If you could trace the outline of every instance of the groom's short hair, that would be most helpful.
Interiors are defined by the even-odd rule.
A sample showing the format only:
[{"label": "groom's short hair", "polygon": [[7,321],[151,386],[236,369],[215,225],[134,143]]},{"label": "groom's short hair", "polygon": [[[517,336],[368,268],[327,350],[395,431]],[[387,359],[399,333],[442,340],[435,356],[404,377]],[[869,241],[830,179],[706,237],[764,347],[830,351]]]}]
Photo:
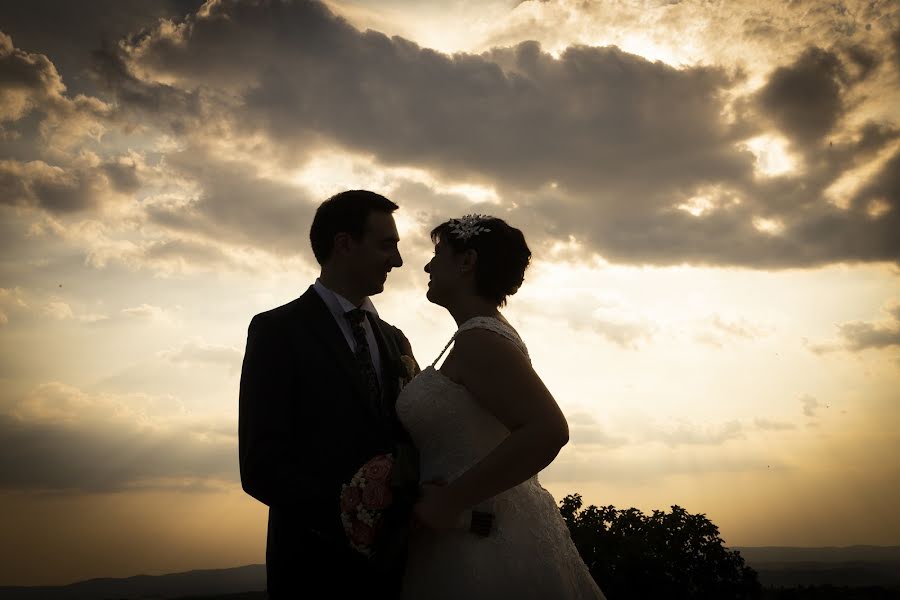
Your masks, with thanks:
[{"label": "groom's short hair", "polygon": [[322,203],[316,211],[310,230],[310,240],[314,256],[321,266],[328,260],[333,250],[335,236],[339,233],[345,232],[358,241],[363,235],[369,214],[376,211],[387,213],[391,213],[398,209],[398,205],[379,194],[366,190],[348,190],[334,195]]}]

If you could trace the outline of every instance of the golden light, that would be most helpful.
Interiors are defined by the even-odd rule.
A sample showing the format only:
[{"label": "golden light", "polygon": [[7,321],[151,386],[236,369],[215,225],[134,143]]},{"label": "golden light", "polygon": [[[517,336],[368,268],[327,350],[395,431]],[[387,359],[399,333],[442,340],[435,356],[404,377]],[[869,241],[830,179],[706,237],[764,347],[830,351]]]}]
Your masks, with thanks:
[{"label": "golden light", "polygon": [[[871,160],[846,171],[827,188],[824,193],[827,200],[837,207],[845,210],[849,208],[852,197],[874,176],[881,171],[885,164],[895,153],[900,146],[900,141],[887,145]],[[874,206],[870,205],[868,213],[875,218],[884,213],[885,209],[890,209],[889,205],[883,208],[876,200]]]},{"label": "golden light", "polygon": [[453,193],[461,196],[473,203],[482,202],[488,202],[494,204],[500,204],[500,198],[494,188],[489,187],[476,184],[467,183],[452,185],[446,187],[438,186],[438,191]]},{"label": "golden light", "polygon": [[782,221],[776,219],[772,219],[759,217],[755,217],[752,222],[755,229],[761,232],[773,235],[778,235],[783,232],[785,227]]},{"label": "golden light", "polygon": [[890,204],[883,198],[877,198],[868,203],[866,213],[874,219],[879,218],[890,211],[892,208]]},{"label": "golden light", "polygon": [[771,134],[765,134],[749,139],[738,146],[749,150],[755,157],[755,174],[760,177],[775,177],[798,170],[800,160],[788,151],[788,141],[782,136]]},{"label": "golden light", "polygon": [[716,206],[715,202],[707,196],[701,196],[703,195],[690,198],[689,200],[676,206],[677,209],[682,210],[691,214],[696,217],[700,217],[704,214],[714,209]]}]

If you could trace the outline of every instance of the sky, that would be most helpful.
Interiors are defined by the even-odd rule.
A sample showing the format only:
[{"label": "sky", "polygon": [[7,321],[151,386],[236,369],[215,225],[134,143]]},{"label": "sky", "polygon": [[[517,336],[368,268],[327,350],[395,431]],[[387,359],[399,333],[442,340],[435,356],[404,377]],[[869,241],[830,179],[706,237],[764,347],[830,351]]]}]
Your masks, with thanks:
[{"label": "sky", "polygon": [[58,2],[0,3],[0,555],[0,585],[60,584],[90,578],[264,563],[266,508],[241,491],[237,469],[237,393],[247,328],[252,315],[297,298],[319,274],[307,240],[315,206],[337,191],[365,188],[394,199],[403,263],[374,301],[381,316],[406,332],[420,365],[431,364],[456,328],[448,314],[425,300],[431,227],[465,213],[492,214],[523,230],[534,255],[523,286],[503,311],[529,346],[532,361],[569,420],[571,441],[539,478],[557,499],[580,492],[586,504],[666,510],[674,504],[712,519],[728,546],[900,545],[900,176],[900,5],[893,1],[672,0],[236,1]]}]

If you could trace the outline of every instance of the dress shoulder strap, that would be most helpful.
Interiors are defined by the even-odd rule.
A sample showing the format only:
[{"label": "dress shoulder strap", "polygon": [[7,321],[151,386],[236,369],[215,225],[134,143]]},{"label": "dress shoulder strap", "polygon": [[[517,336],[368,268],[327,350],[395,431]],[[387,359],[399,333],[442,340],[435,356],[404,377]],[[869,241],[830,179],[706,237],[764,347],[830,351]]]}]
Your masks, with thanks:
[{"label": "dress shoulder strap", "polygon": [[527,348],[515,329],[504,320],[499,319],[492,317],[480,317],[472,317],[461,325],[441,352],[432,364],[434,368],[437,363],[459,334],[465,331],[473,329],[486,329],[501,335],[514,343],[526,357],[530,360]]}]

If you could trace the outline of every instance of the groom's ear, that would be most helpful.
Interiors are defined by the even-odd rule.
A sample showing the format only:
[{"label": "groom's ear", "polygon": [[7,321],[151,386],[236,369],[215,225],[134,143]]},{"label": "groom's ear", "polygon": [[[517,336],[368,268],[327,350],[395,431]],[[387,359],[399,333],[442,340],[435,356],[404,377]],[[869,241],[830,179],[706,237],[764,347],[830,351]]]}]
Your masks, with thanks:
[{"label": "groom's ear", "polygon": [[333,253],[338,254],[345,255],[351,250],[351,244],[354,240],[350,234],[346,232],[340,232],[335,234],[333,242]]}]

